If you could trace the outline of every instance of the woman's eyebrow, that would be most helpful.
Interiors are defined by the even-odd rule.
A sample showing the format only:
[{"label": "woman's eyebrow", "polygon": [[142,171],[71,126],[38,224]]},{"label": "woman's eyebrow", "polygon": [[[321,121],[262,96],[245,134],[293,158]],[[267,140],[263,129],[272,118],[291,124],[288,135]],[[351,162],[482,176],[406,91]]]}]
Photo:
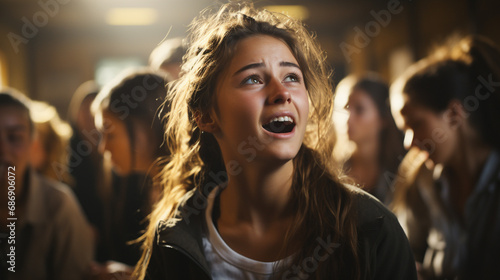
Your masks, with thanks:
[{"label": "woman's eyebrow", "polygon": [[[246,70],[256,68],[263,67],[266,65],[262,62],[260,63],[254,63],[246,65],[241,68],[234,73],[233,76],[238,74]],[[300,67],[296,64],[292,62],[289,62],[283,61],[278,64],[282,67],[294,67],[299,69],[300,71]]]},{"label": "woman's eyebrow", "polygon": [[299,69],[300,71],[300,67],[296,64],[292,62],[281,61],[279,65],[283,67],[295,67]]},{"label": "woman's eyebrow", "polygon": [[234,73],[233,76],[238,74],[246,70],[255,68],[264,67],[264,63],[262,62],[260,63],[254,63],[246,65],[241,68]]}]

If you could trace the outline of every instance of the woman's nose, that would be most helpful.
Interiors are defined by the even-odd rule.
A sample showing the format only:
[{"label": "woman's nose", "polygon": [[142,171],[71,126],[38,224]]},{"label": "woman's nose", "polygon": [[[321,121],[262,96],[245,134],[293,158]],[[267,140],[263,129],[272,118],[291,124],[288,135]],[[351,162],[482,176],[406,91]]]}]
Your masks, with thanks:
[{"label": "woman's nose", "polygon": [[283,85],[279,79],[274,78],[273,77],[269,83],[270,95],[269,93],[268,103],[270,104],[291,103],[292,99],[292,97],[288,89]]},{"label": "woman's nose", "polygon": [[409,150],[412,146],[415,146],[414,135],[414,133],[412,129],[407,129],[405,133],[404,140],[404,145],[405,149]]},{"label": "woman's nose", "polygon": [[101,136],[101,138],[98,144],[98,150],[99,154],[103,155],[105,151],[106,141],[104,136]]}]

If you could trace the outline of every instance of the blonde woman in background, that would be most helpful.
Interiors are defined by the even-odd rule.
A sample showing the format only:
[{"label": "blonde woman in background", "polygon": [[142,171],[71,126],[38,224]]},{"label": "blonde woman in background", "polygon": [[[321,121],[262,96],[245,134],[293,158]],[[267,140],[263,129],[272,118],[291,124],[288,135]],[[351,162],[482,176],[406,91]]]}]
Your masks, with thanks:
[{"label": "blonde woman in background", "polygon": [[74,183],[68,172],[67,164],[68,160],[68,142],[72,133],[70,126],[65,121],[61,120],[55,107],[45,102],[37,101],[32,101],[30,107],[31,117],[35,125],[35,136],[30,160],[32,165],[40,174],[58,181],[64,182],[70,185]]}]

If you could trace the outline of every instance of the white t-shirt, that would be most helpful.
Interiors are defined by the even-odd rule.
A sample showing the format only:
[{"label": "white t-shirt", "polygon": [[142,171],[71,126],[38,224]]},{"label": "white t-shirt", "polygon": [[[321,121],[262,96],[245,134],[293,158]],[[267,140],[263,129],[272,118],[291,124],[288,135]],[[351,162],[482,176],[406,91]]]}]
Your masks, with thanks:
[{"label": "white t-shirt", "polygon": [[[212,212],[215,198],[219,191],[218,187],[212,191],[208,197],[206,213],[205,220],[206,218],[207,229],[202,238],[206,260],[211,270],[211,274],[212,278],[217,280],[224,279],[235,279],[258,280],[270,279],[273,274],[273,268],[277,267],[278,262],[263,262],[254,260],[246,257],[232,250],[224,241],[215,227],[212,218]],[[287,257],[281,264],[288,262],[291,257]]]}]

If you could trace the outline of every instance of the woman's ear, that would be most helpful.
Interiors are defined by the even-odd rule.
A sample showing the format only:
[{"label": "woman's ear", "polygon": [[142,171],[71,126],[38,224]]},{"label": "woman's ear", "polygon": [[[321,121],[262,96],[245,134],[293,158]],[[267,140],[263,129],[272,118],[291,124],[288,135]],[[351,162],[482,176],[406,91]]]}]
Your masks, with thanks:
[{"label": "woman's ear", "polygon": [[466,120],[469,114],[465,111],[465,109],[461,103],[457,100],[453,100],[449,104],[447,109],[446,116],[445,116],[449,124],[452,128],[457,128],[463,124]]},{"label": "woman's ear", "polygon": [[194,114],[195,120],[200,130],[214,134],[214,133],[218,131],[218,126],[214,119],[213,119],[209,113],[203,113],[197,110]]}]

